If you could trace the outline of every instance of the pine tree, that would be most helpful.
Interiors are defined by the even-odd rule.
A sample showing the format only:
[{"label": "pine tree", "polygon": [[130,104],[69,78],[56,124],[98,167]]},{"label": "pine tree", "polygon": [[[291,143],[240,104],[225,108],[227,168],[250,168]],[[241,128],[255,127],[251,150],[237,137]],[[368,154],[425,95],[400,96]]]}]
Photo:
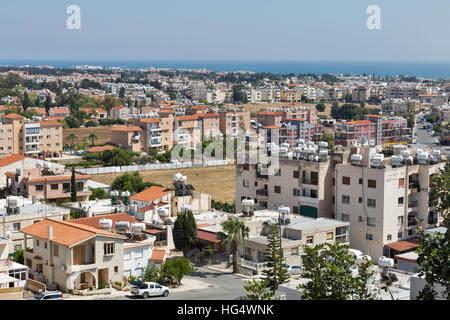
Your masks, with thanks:
[{"label": "pine tree", "polygon": [[287,270],[284,267],[284,262],[283,251],[281,243],[281,239],[278,231],[276,225],[271,225],[269,233],[268,242],[268,247],[266,251],[267,269],[263,270],[263,274],[265,275],[265,279],[268,287],[272,294],[275,295],[278,288],[278,286],[288,281],[289,277]]},{"label": "pine tree", "polygon": [[72,167],[71,188],[71,200],[72,202],[76,202],[77,200],[76,180],[75,173],[75,169],[76,168]]},{"label": "pine tree", "polygon": [[195,244],[197,240],[197,227],[195,219],[193,215],[192,211],[188,210],[189,211],[179,213],[176,220],[174,224],[173,233],[173,238],[176,249],[183,251],[184,258],[185,256],[186,258],[189,251]]},{"label": "pine tree", "polygon": [[27,108],[31,106],[31,102],[29,96],[27,95],[29,94],[25,92],[24,95],[23,102],[22,100],[22,105],[23,111],[26,111]]}]

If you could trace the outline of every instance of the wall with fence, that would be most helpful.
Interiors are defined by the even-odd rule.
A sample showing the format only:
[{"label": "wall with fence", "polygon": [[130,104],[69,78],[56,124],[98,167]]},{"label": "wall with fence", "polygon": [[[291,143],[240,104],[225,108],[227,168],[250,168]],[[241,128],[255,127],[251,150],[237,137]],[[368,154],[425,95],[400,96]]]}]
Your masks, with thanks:
[{"label": "wall with fence", "polygon": [[102,167],[94,168],[90,168],[76,169],[76,173],[93,175],[97,174],[118,173],[130,172],[139,171],[162,170],[178,169],[183,168],[203,167],[214,166],[223,166],[228,165],[228,160],[212,160],[210,161],[205,161],[202,163],[185,162],[181,163],[170,163],[150,164],[140,165],[120,166]]}]

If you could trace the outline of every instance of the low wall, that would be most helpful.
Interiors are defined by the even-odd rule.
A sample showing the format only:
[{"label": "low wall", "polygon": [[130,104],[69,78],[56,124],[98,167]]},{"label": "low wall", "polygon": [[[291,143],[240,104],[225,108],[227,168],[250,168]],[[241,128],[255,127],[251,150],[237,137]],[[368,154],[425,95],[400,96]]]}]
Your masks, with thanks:
[{"label": "low wall", "polygon": [[0,288],[0,300],[23,300],[24,293],[23,288],[24,287],[14,287],[12,288]]},{"label": "low wall", "polygon": [[42,292],[46,291],[46,285],[43,283],[32,279],[28,279],[27,284],[27,289],[31,291],[39,293]]}]

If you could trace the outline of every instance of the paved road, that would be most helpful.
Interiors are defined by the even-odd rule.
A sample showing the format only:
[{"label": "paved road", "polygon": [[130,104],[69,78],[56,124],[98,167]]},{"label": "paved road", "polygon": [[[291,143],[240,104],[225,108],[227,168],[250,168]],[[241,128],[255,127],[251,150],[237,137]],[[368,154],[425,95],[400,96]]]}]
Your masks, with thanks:
[{"label": "paved road", "polygon": [[[176,300],[234,300],[246,294],[243,288],[244,282],[245,279],[239,276],[223,273],[206,268],[200,267],[190,277],[196,280],[210,284],[212,287],[202,289],[176,293],[172,293],[167,297],[152,297],[148,300],[159,300],[163,299]],[[131,295],[124,297],[119,297],[111,298],[111,300],[128,300],[130,299],[143,300],[145,299],[135,297]]]},{"label": "paved road", "polygon": [[426,114],[421,114],[416,116],[416,126],[413,131],[417,133],[416,139],[417,137],[417,143],[411,145],[414,149],[421,148],[429,147],[441,150],[441,154],[445,154],[450,155],[450,147],[439,144],[439,140],[438,136],[432,136],[433,132],[429,132],[425,129],[422,128],[424,124],[429,124],[428,122],[420,123],[420,120],[426,116]]}]

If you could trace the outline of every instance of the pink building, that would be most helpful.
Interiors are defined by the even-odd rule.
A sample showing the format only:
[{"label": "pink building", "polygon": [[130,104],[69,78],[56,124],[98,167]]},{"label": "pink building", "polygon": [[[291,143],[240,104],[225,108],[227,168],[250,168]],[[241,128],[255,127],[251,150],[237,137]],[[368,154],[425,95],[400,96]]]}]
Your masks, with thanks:
[{"label": "pink building", "polygon": [[344,122],[341,124],[335,126],[335,144],[338,145],[348,146],[355,145],[355,143],[358,143],[361,137],[365,137],[368,141],[372,140],[375,141],[376,128],[376,124],[374,122],[367,120],[356,121]]},{"label": "pink building", "polygon": [[119,126],[111,129],[111,144],[119,147],[123,149],[129,150],[133,152],[141,152],[144,150],[143,143],[144,142],[143,137],[143,131],[140,127],[136,126]]}]

